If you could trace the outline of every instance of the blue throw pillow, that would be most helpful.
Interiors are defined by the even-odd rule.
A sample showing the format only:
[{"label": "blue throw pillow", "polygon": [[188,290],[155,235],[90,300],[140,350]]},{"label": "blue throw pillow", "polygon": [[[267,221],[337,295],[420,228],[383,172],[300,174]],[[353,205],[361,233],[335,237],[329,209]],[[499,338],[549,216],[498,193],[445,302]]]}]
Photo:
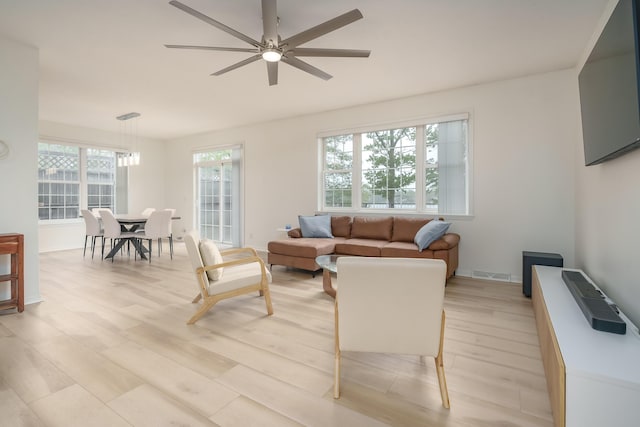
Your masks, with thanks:
[{"label": "blue throw pillow", "polygon": [[414,241],[418,247],[420,252],[429,247],[429,245],[443,236],[446,232],[451,224],[443,221],[437,220],[432,220],[426,224],[417,232],[415,236]]},{"label": "blue throw pillow", "polygon": [[331,231],[331,215],[318,215],[316,216],[299,216],[299,221],[302,237],[323,238],[333,238]]}]

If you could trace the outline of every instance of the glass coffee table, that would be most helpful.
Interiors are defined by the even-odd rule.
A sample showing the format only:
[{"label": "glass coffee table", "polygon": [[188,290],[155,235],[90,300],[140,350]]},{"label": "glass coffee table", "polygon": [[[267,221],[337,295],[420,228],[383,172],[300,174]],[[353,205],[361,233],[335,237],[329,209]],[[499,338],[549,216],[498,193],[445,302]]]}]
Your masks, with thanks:
[{"label": "glass coffee table", "polygon": [[323,288],[326,293],[335,299],[336,294],[336,290],[333,288],[331,280],[331,273],[337,273],[337,266],[336,261],[339,257],[339,255],[322,255],[315,258],[315,262],[323,269]]}]

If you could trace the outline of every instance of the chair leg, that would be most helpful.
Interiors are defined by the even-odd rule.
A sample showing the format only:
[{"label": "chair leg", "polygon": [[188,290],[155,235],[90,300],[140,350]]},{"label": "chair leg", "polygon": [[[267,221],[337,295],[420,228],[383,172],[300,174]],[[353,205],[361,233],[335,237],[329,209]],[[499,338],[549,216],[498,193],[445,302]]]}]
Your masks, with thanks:
[{"label": "chair leg", "polygon": [[443,309],[442,316],[441,326],[440,343],[440,348],[438,354],[435,358],[435,363],[438,379],[443,407],[449,409],[450,407],[450,403],[444,370],[442,353],[444,337],[445,319],[445,313]]},{"label": "chair leg", "polygon": [[169,237],[170,250],[170,254],[171,260],[173,257],[173,242],[172,233]]},{"label": "chair leg", "polygon": [[191,325],[192,324],[193,324],[203,316],[217,301],[212,299],[208,300],[205,300],[199,310],[188,320],[187,324]]},{"label": "chair leg", "polygon": [[335,346],[334,351],[335,355],[334,366],[334,398],[337,399],[340,397],[340,379],[341,357],[341,353],[339,343],[339,321],[338,302],[337,297],[334,303],[334,345]]},{"label": "chair leg", "polygon": [[149,239],[148,242],[149,240],[149,263],[151,263],[152,255],[152,245],[153,239]]},{"label": "chair leg", "polygon": [[83,256],[84,258],[86,254],[86,250],[88,235],[85,235],[85,239],[84,248]]},{"label": "chair leg", "polygon": [[91,255],[92,259],[94,258],[95,246],[95,244],[97,236],[92,236],[92,240],[91,251],[92,249]]}]

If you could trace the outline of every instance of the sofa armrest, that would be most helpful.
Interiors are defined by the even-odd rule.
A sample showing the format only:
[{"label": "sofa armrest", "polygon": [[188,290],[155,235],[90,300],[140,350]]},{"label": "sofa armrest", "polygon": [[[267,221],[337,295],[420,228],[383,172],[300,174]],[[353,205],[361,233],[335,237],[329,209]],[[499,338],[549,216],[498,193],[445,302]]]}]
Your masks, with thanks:
[{"label": "sofa armrest", "polygon": [[447,250],[454,247],[458,245],[460,238],[459,234],[453,233],[447,233],[439,239],[433,242],[428,248],[430,250]]}]

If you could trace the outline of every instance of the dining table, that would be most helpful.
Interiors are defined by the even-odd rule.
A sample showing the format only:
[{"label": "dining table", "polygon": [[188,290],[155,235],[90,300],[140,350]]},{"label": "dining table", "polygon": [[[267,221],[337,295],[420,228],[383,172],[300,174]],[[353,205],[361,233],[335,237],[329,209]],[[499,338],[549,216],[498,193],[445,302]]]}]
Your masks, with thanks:
[{"label": "dining table", "polygon": [[[116,214],[115,217],[119,223],[123,232],[134,232],[146,223],[149,217],[148,215],[134,214]],[[109,259],[116,255],[126,242],[130,242],[143,261],[147,259],[145,252],[149,252],[140,239],[134,239],[124,238],[119,240],[104,258],[105,259]],[[182,219],[180,216],[172,216],[172,220]]]}]

